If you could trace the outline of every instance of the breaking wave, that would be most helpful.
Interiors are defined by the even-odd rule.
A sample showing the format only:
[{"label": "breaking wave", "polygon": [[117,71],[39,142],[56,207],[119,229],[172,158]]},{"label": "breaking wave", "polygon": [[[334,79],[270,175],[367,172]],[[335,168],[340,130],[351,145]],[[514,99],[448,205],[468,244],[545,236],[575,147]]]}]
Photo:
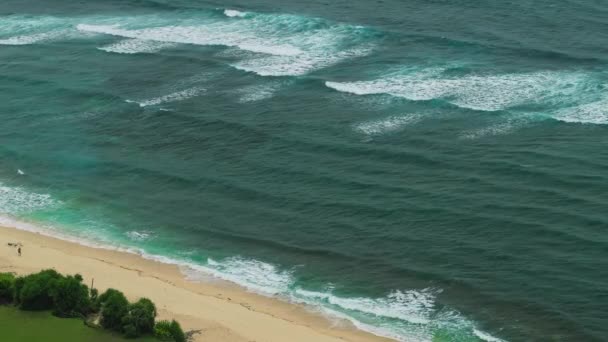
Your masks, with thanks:
[{"label": "breaking wave", "polygon": [[342,82],[326,81],[326,86],[337,91],[358,95],[388,95],[414,101],[442,100],[458,107],[480,111],[493,112],[523,108],[530,113],[539,114],[541,109],[535,112],[534,108],[545,107],[550,109],[542,109],[552,118],[567,122],[602,124],[608,123],[607,101],[604,96],[606,86],[589,72],[569,71],[541,71],[532,73],[510,74],[494,74],[488,75],[472,74],[453,76],[444,68],[430,68],[422,69],[406,68],[405,70],[368,81]]}]

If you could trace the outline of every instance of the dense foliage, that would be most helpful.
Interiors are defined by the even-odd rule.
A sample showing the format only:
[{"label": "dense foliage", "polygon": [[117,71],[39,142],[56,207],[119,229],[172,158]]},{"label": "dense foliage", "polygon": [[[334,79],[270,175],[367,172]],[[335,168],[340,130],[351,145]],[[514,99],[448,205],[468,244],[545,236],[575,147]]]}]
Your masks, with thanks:
[{"label": "dense foliage", "polygon": [[65,317],[71,317],[85,315],[91,310],[91,300],[90,300],[88,287],[82,283],[82,277],[78,274],[74,276],[67,276],[57,280],[54,287],[51,291],[54,304],[53,313],[58,316]]},{"label": "dense foliage", "polygon": [[124,332],[123,325],[123,317],[127,316],[129,303],[123,293],[114,289],[109,289],[101,295],[99,299],[101,310],[101,324],[104,328],[120,332]]},{"label": "dense foliage", "polygon": [[163,321],[155,323],[157,311],[153,302],[145,297],[134,303],[130,303],[122,292],[115,289],[109,289],[99,296],[96,289],[89,289],[83,282],[83,278],[77,274],[73,276],[64,276],[53,270],[44,270],[38,273],[22,277],[16,277],[12,274],[6,273],[0,273],[0,304],[7,303],[13,303],[23,310],[51,310],[55,316],[64,317],[84,317],[92,313],[99,312],[101,326],[106,329],[122,333],[129,338],[134,338],[147,335],[153,335],[165,341],[186,342],[186,337],[179,324],[175,321]]},{"label": "dense foliage", "polygon": [[15,299],[17,304],[24,310],[52,310],[54,307],[54,301],[52,295],[52,293],[57,283],[63,276],[54,270],[44,270],[40,272],[23,277],[17,278],[15,282]]},{"label": "dense foliage", "polygon": [[14,298],[14,288],[15,276],[10,273],[0,273],[0,304],[5,303],[9,303],[13,302]]},{"label": "dense foliage", "polygon": [[156,323],[154,330],[154,335],[159,339],[163,341],[186,342],[186,336],[178,322],[174,320],[170,322],[164,320]]},{"label": "dense foliage", "polygon": [[155,322],[156,312],[156,308],[152,301],[146,298],[142,298],[137,302],[129,305],[127,314],[122,319],[123,327],[126,337],[135,337],[153,333]]}]

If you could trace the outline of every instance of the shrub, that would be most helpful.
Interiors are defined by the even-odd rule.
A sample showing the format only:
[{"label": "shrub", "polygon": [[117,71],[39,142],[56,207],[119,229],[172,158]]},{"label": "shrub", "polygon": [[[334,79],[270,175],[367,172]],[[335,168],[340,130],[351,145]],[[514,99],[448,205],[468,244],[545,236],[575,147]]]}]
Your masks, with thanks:
[{"label": "shrub", "polygon": [[67,317],[73,317],[83,315],[89,312],[90,308],[89,290],[87,286],[82,283],[82,277],[78,274],[74,276],[68,276],[57,280],[53,289],[52,290],[52,294],[54,305],[53,313],[58,316]]},{"label": "shrub", "polygon": [[14,298],[15,276],[10,273],[0,273],[0,304],[13,302]]},{"label": "shrub", "polygon": [[154,329],[154,333],[155,337],[162,341],[186,342],[186,338],[184,333],[179,323],[174,320],[170,322],[165,320],[156,323]]},{"label": "shrub", "polygon": [[172,341],[173,339],[171,332],[171,322],[164,320],[160,321],[158,321],[155,325],[154,329],[154,333],[155,337],[162,341]]},{"label": "shrub", "polygon": [[129,305],[127,314],[123,318],[123,327],[126,337],[133,338],[148,334],[153,333],[156,314],[156,308],[152,301],[146,298],[142,298],[137,302]]},{"label": "shrub", "polygon": [[186,338],[184,333],[180,325],[177,321],[173,320],[172,319],[170,330],[171,328],[171,333],[175,342],[186,342]]},{"label": "shrub", "polygon": [[101,320],[100,322],[102,326],[107,329],[116,331],[123,332],[123,327],[122,320],[128,312],[129,303],[123,293],[114,289],[109,289],[99,297],[99,302],[101,309]]},{"label": "shrub", "polygon": [[41,272],[16,279],[15,284],[15,298],[20,307],[25,310],[46,310],[53,309],[54,302],[52,297],[52,293],[57,281],[63,278],[63,276],[53,270],[43,270]]}]

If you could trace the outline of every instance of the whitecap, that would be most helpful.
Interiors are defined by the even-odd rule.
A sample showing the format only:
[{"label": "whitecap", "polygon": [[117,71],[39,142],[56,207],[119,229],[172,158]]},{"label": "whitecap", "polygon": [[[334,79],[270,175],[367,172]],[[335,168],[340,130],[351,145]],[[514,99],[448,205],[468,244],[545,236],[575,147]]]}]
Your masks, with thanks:
[{"label": "whitecap", "polygon": [[484,341],[491,342],[505,342],[505,341],[499,338],[493,336],[487,333],[477,329],[473,329],[473,331],[475,335],[476,336]]},{"label": "whitecap", "polygon": [[380,135],[393,132],[400,130],[408,125],[413,124],[419,122],[422,118],[422,116],[418,114],[408,114],[410,115],[397,116],[393,116],[386,118],[378,120],[370,121],[362,123],[355,125],[355,130],[368,135]]},{"label": "whitecap", "polygon": [[126,100],[126,102],[131,103],[137,103],[140,107],[144,107],[157,105],[170,102],[182,101],[202,94],[206,89],[198,87],[194,87],[185,90],[176,92],[166,95],[146,100],[138,101],[130,100]]},{"label": "whitecap", "polygon": [[315,70],[328,67],[336,64],[344,60],[368,55],[373,50],[373,46],[369,45],[352,48],[341,51],[335,51],[336,47],[329,42],[324,45],[320,45],[295,56],[257,56],[249,58],[245,58],[241,61],[231,64],[231,66],[239,70],[251,72],[261,76],[299,76],[307,74]]},{"label": "whitecap", "polygon": [[253,52],[277,55],[293,56],[302,53],[300,49],[288,43],[274,42],[268,37],[258,36],[254,30],[246,30],[242,27],[236,26],[232,26],[227,23],[208,23],[207,25],[187,26],[166,26],[131,30],[122,28],[118,25],[97,25],[81,24],[77,25],[77,29],[81,31],[103,34],[136,39],[172,43],[177,43],[199,45],[211,45],[232,46]]},{"label": "whitecap", "polygon": [[236,10],[229,9],[225,9],[224,12],[224,14],[228,17],[245,17],[247,13]]},{"label": "whitecap", "polygon": [[549,71],[518,74],[477,75],[451,76],[445,74],[441,68],[430,68],[421,70],[401,73],[397,75],[392,75],[369,81],[343,82],[326,82],[326,86],[338,91],[359,95],[385,94],[415,101],[424,101],[436,99],[441,99],[459,107],[482,111],[498,111],[522,105],[553,103],[578,94],[586,84],[586,75],[575,72],[555,72]]},{"label": "whitecap", "polygon": [[126,39],[115,43],[97,48],[100,50],[113,53],[126,54],[149,53],[154,53],[159,51],[165,48],[169,48],[177,45],[173,43],[160,42],[147,40],[135,39]]},{"label": "whitecap", "polygon": [[601,101],[596,101],[558,110],[551,115],[554,119],[565,122],[571,123],[594,124],[601,124],[603,125],[608,124],[608,100],[599,100]]},{"label": "whitecap", "polygon": [[5,39],[0,39],[0,45],[28,45],[47,41],[54,40],[60,38],[66,34],[66,31],[49,31],[51,32],[46,32],[26,35],[22,35],[10,37]]}]

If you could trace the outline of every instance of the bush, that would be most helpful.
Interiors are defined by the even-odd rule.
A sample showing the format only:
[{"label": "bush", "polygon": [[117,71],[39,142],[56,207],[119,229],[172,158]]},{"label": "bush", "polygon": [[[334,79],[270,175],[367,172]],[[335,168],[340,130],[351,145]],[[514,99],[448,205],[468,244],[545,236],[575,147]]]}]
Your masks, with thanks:
[{"label": "bush", "polygon": [[186,338],[184,333],[179,323],[174,320],[170,322],[165,320],[156,323],[154,329],[154,333],[155,337],[162,341],[186,342]]},{"label": "bush", "polygon": [[128,312],[129,303],[123,293],[114,289],[109,289],[99,297],[99,302],[101,310],[101,324],[104,328],[120,332],[123,332],[123,318]]},{"label": "bush", "polygon": [[138,302],[129,305],[127,314],[123,318],[123,327],[126,337],[133,338],[148,334],[153,333],[156,314],[156,308],[152,301],[146,298],[142,298]]},{"label": "bush", "polygon": [[173,339],[171,332],[171,322],[164,320],[163,320],[156,323],[154,329],[154,336],[157,338],[162,341],[172,341]]},{"label": "bush", "polygon": [[63,276],[53,270],[43,270],[41,272],[23,277],[17,278],[15,281],[15,298],[20,307],[25,310],[48,310],[53,309],[54,303],[52,296],[53,289],[56,285],[57,281],[63,278]]},{"label": "bush", "polygon": [[14,298],[15,284],[15,276],[10,273],[0,273],[0,304],[4,304],[13,302]]},{"label": "bush", "polygon": [[65,317],[73,317],[85,315],[89,312],[91,306],[88,287],[82,283],[82,277],[78,274],[74,276],[68,276],[57,280],[51,294],[52,294],[54,305],[53,313],[58,316]]}]

